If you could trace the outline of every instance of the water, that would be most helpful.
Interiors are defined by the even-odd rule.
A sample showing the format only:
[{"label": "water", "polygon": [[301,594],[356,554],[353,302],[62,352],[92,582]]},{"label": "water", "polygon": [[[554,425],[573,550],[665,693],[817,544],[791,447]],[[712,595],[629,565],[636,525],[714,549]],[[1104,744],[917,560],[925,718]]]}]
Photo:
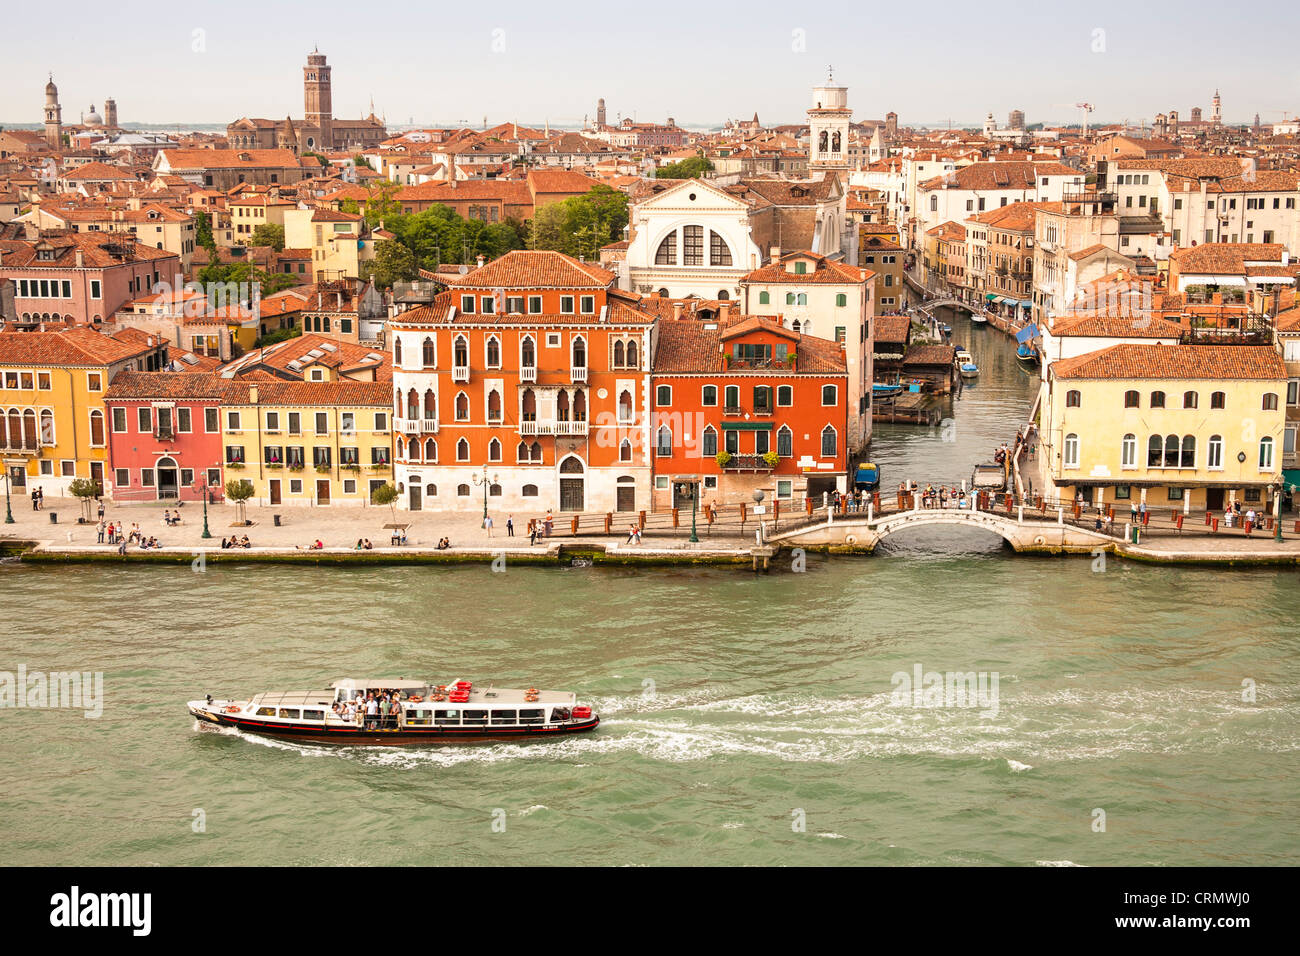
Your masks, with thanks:
[{"label": "water", "polygon": [[[961,528],[900,536],[889,554],[854,560],[810,558],[807,572],[755,575],[730,569],[635,570],[450,567],[326,570],[288,567],[134,568],[0,566],[0,613],[10,623],[0,668],[104,670],[106,705],[98,721],[67,711],[0,710],[10,783],[0,794],[0,833],[9,863],[73,864],[533,863],[560,864],[1293,864],[1300,860],[1295,781],[1300,765],[1300,669],[1294,625],[1300,606],[1293,572],[1161,568],[1112,562],[1098,574],[1089,559],[1017,559],[993,536]],[[393,750],[285,744],[195,727],[184,700],[310,686],[343,675],[381,674],[573,689],[605,718],[597,733],[556,741]],[[906,467],[917,480],[957,480],[1023,417],[1030,386],[997,371],[1005,338],[966,334],[984,374],[956,405],[958,464],[937,434],[895,427],[876,443],[887,481]],[[998,713],[894,705],[892,675],[924,669],[998,672]],[[1255,682],[1257,701],[1242,701],[1243,680]],[[1094,832],[1095,810],[1105,811],[1105,832]]]}]

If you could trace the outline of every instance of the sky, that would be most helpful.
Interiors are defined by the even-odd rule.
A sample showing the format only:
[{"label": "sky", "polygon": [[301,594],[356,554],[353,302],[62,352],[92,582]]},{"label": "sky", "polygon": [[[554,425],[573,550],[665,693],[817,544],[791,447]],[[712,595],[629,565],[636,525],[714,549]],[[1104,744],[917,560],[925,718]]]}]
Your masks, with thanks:
[{"label": "sky", "polygon": [[[62,0],[58,43],[10,42],[0,63],[0,124],[40,123],[44,83],[53,71],[66,123],[112,95],[122,123],[226,123],[239,117],[299,118],[303,115],[302,66],[314,46],[327,55],[333,68],[334,115],[355,118],[374,108],[392,124],[476,125],[513,121],[577,128],[603,95],[611,124],[621,116],[705,128],[758,113],[765,125],[799,122],[831,65],[858,119],[876,119],[893,109],[903,125],[979,125],[990,110],[1002,125],[1011,109],[1024,109],[1028,122],[1078,122],[1077,101],[1094,104],[1091,122],[1150,122],[1155,113],[1176,109],[1185,120],[1220,88],[1227,122],[1277,121],[1300,110],[1300,59],[1293,54],[1300,10],[1272,0],[1237,7],[1211,2],[996,5],[944,1],[925,4],[794,4],[752,0],[742,6],[675,2],[591,5],[539,2],[376,4],[315,0],[311,4],[234,1],[218,3]],[[10,37],[42,37],[50,32],[49,10],[38,3],[11,4],[4,15]]]}]

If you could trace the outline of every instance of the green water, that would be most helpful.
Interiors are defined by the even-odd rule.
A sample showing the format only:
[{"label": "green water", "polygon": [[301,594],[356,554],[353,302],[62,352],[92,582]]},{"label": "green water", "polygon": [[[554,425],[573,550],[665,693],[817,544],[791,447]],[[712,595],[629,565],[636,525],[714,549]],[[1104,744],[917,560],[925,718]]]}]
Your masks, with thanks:
[{"label": "green water", "polygon": [[[1015,558],[995,536],[967,529],[933,529],[895,536],[877,557],[830,561],[812,556],[804,573],[698,569],[510,568],[502,575],[483,567],[362,569],[97,567],[49,568],[0,563],[1,669],[104,671],[105,713],[96,721],[67,710],[0,710],[0,734],[10,782],[0,791],[0,835],[12,864],[506,863],[513,864],[1295,864],[1300,858],[1296,779],[1300,770],[1300,657],[1294,624],[1300,612],[1294,572],[1176,569],[1077,559]],[[185,700],[315,686],[339,677],[377,674],[574,690],[604,717],[597,733],[556,741],[393,750],[284,744],[195,726]],[[957,327],[983,369],[980,382],[952,404],[950,429],[882,429],[874,450],[887,479],[958,481],[1019,423],[1033,386],[995,332]],[[893,674],[923,670],[997,672],[997,714],[966,707],[918,708],[891,699]],[[1242,700],[1243,681],[1254,682],[1256,700]]]}]

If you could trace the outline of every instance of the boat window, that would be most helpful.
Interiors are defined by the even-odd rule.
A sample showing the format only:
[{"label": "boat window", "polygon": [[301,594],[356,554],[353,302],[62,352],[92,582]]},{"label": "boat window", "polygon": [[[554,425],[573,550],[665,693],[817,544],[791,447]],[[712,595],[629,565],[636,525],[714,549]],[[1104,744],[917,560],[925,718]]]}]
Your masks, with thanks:
[{"label": "boat window", "polygon": [[465,710],[463,713],[463,724],[484,725],[488,723],[488,711],[484,710]]},{"label": "boat window", "polygon": [[267,716],[272,717],[276,716],[276,709],[272,707],[262,707],[257,710],[256,715],[259,716]]},{"label": "boat window", "polygon": [[543,719],[544,711],[541,709],[521,709],[519,712],[519,723],[541,723]]},{"label": "boat window", "polygon": [[552,708],[551,721],[566,721],[570,719],[571,715],[570,709],[566,707]]},{"label": "boat window", "polygon": [[304,720],[320,721],[324,720],[324,710],[309,710],[309,709],[302,712]]},{"label": "boat window", "polygon": [[509,724],[513,724],[517,722],[517,711],[513,710],[496,710],[492,712],[491,723],[495,725]]},{"label": "boat window", "polygon": [[460,710],[445,710],[439,709],[434,712],[434,720],[435,724],[460,724]]},{"label": "boat window", "polygon": [[411,708],[406,711],[406,721],[407,725],[421,725],[428,726],[431,722],[433,711],[428,709],[419,709]]},{"label": "boat window", "polygon": [[282,718],[299,719],[301,713],[299,709],[295,708],[280,708],[278,716]]}]

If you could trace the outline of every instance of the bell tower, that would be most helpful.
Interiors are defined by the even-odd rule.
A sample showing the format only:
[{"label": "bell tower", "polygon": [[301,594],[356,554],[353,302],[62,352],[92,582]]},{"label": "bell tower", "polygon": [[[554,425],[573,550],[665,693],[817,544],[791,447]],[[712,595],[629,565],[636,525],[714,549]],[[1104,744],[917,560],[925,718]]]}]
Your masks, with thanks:
[{"label": "bell tower", "polygon": [[320,141],[314,147],[325,151],[334,147],[332,125],[332,102],[330,68],[327,64],[325,56],[315,49],[307,58],[307,63],[304,69],[304,100],[305,104],[304,117],[305,125],[319,130]]},{"label": "bell tower", "polygon": [[61,104],[59,104],[57,88],[53,81],[52,73],[45,89],[44,124],[45,139],[51,148],[59,150],[62,146]]},{"label": "bell tower", "polygon": [[828,77],[825,85],[815,87],[813,91],[813,104],[807,111],[809,130],[809,176],[815,179],[824,178],[827,172],[847,172],[849,166],[848,137],[852,111],[847,104],[847,87],[834,85],[833,72],[828,69]]}]

